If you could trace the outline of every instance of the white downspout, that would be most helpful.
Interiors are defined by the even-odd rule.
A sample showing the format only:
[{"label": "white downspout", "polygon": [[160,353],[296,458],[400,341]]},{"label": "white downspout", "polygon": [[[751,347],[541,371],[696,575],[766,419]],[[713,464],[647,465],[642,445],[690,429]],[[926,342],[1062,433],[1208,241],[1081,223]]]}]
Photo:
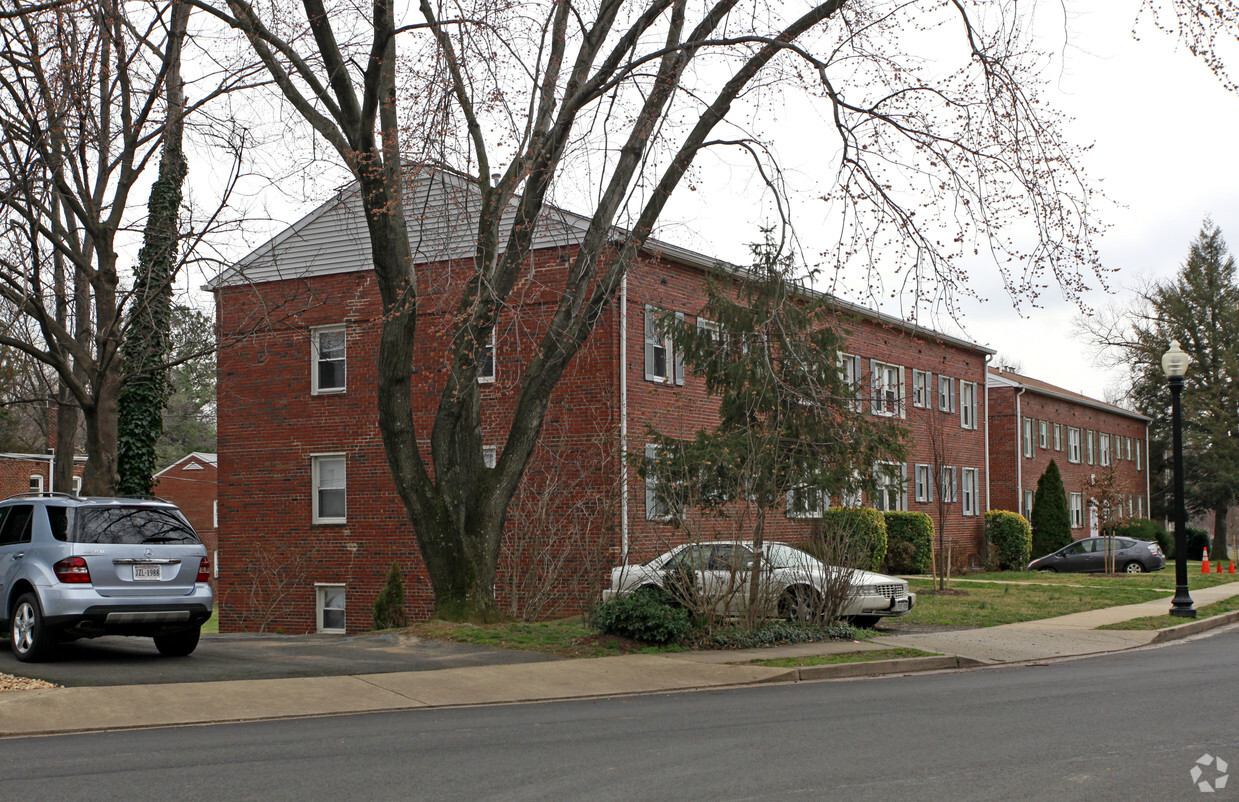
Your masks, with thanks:
[{"label": "white downspout", "polygon": [[627,379],[627,320],[629,315],[628,302],[627,272],[621,276],[620,289],[619,318],[619,389],[620,419],[619,423],[621,456],[620,465],[621,497],[620,519],[621,529],[621,564],[626,565],[628,561],[629,545],[629,481],[627,457],[628,416]]},{"label": "white downspout", "polygon": [[51,493],[55,491],[55,453],[54,449],[48,449],[49,474],[48,477],[48,492]]},{"label": "white downspout", "polygon": [[1149,424],[1147,421],[1144,442],[1144,470],[1146,477],[1146,486],[1145,511],[1149,519],[1152,520],[1151,507],[1151,482],[1149,456],[1149,447],[1148,436]]},{"label": "white downspout", "polygon": [[1016,394],[1016,444],[1017,488],[1017,508],[1026,518],[1030,511],[1023,511],[1022,462],[1023,455],[1022,453],[1023,421],[1021,407],[1021,396],[1027,389],[1021,385]]},{"label": "white downspout", "polygon": [[988,422],[989,402],[989,382],[988,377],[989,363],[994,355],[988,353],[985,357],[984,372],[984,410],[986,417],[986,423],[984,432],[985,465],[986,487],[986,500],[985,507],[987,511],[992,509],[991,502],[990,448],[990,431]]}]

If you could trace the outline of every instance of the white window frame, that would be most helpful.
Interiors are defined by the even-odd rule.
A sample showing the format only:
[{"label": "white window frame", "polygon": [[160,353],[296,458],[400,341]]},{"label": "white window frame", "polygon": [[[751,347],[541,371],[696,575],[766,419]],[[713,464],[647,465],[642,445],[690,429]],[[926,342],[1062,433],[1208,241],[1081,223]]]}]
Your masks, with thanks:
[{"label": "white window frame", "polygon": [[498,447],[494,445],[484,445],[482,448],[483,462],[484,466],[489,469],[493,469],[497,466]]},{"label": "white window frame", "polygon": [[45,479],[43,475],[39,474],[30,474],[28,485],[30,493],[42,494],[44,492],[45,484]]},{"label": "white window frame", "polygon": [[[881,511],[905,511],[907,507],[907,465],[903,463],[874,463],[874,486],[871,498],[871,506]],[[892,487],[897,488],[898,496],[894,500],[895,506],[887,506],[891,500],[889,493]]]},{"label": "white window frame", "polygon": [[1082,493],[1069,493],[1070,528],[1075,529],[1081,529],[1084,525],[1084,501]]},{"label": "white window frame", "polygon": [[1093,430],[1086,430],[1085,434],[1086,450],[1086,460],[1088,465],[1096,465],[1096,432]]},{"label": "white window frame", "polygon": [[916,464],[914,471],[914,497],[917,502],[928,503],[934,501],[934,492],[933,469],[932,465],[924,464]]},{"label": "white window frame", "polygon": [[939,374],[938,379],[938,407],[941,412],[955,412],[954,378]]},{"label": "white window frame", "polygon": [[[660,501],[656,492],[657,477],[647,473],[645,480],[645,504],[646,520],[662,522],[668,522],[674,519],[672,505],[667,501]],[[657,444],[646,444],[644,449],[645,457],[650,460],[657,457],[659,449]]]},{"label": "white window frame", "polygon": [[906,417],[905,401],[906,397],[904,378],[904,368],[899,365],[871,360],[871,410],[873,414],[888,417]]},{"label": "white window frame", "polygon": [[82,477],[79,475],[73,475],[71,486],[73,495],[81,497]]},{"label": "white window frame", "polygon": [[1067,459],[1070,464],[1080,464],[1082,459],[1081,446],[1081,429],[1074,427],[1067,427]]},{"label": "white window frame", "polygon": [[213,528],[218,528],[218,499],[212,501],[213,508],[212,511],[213,518],[212,521]]},{"label": "white window frame", "polygon": [[972,430],[977,429],[977,386],[975,382],[961,380],[959,388],[959,407],[961,428]]},{"label": "white window frame", "polygon": [[786,494],[786,514],[787,518],[804,519],[820,519],[829,504],[829,498],[820,487],[805,485],[800,485],[789,488]]},{"label": "white window frame", "polygon": [[[684,385],[684,364],[682,354],[677,353],[669,334],[661,330],[657,318],[663,310],[651,305],[644,305],[644,375],[646,380],[657,383],[680,385]],[[664,373],[658,373],[656,364],[657,352],[660,348],[663,352]],[[684,316],[682,312],[675,312],[676,320],[683,320]]]},{"label": "white window frame", "polygon": [[1134,438],[1130,437],[1125,437],[1126,449],[1126,458],[1128,461],[1132,460],[1132,446]]},{"label": "white window frame", "polygon": [[[347,591],[345,583],[315,583],[316,628],[318,633],[344,633],[347,629]],[[328,610],[334,611],[338,610],[344,615],[345,621],[342,627],[327,627],[324,622],[324,613]],[[337,608],[326,608],[327,593],[338,589],[343,595],[344,606]]]},{"label": "white window frame", "polygon": [[[312,490],[312,523],[317,524],[326,524],[331,525],[347,523],[347,461],[346,454],[341,452],[311,454]],[[344,493],[345,511],[345,516],[321,516],[319,512],[319,496],[321,490],[339,490]],[[321,466],[328,461],[340,461],[344,468],[344,484],[339,487],[321,487]]]},{"label": "white window frame", "polygon": [[[492,326],[487,342],[483,344],[482,352],[480,356],[481,362],[479,369],[477,380],[479,384],[491,384],[495,382],[497,373],[497,351],[496,347],[497,337],[497,326]],[[489,371],[485,370],[489,359]]]},{"label": "white window frame", "polygon": [[[311,335],[311,395],[321,395],[340,394],[346,392],[347,388],[348,363],[347,358],[347,336],[345,324],[335,324],[328,326],[311,327],[310,331]],[[322,335],[337,333],[342,334],[343,342],[342,354],[338,359],[343,365],[343,381],[340,386],[324,387],[320,386],[319,365],[321,360],[320,339]]]},{"label": "white window frame", "polygon": [[1104,433],[1098,433],[1099,462],[1101,466],[1105,467],[1111,465],[1110,452],[1111,435]]},{"label": "white window frame", "polygon": [[1061,452],[1064,450],[1063,437],[1063,426],[1059,423],[1053,423],[1053,450],[1056,452]]},{"label": "white window frame", "polygon": [[863,389],[860,356],[839,351],[838,360],[842,379],[855,395],[855,399],[852,403],[852,408],[858,412],[863,410]]},{"label": "white window frame", "polygon": [[1035,491],[1027,489],[1023,490],[1023,496],[1024,508],[1022,512],[1023,516],[1027,518],[1031,513],[1035,499]]},{"label": "white window frame", "polygon": [[1049,449],[1049,422],[1045,420],[1038,420],[1037,424],[1038,432],[1038,447],[1043,450]]},{"label": "white window frame", "polygon": [[947,503],[955,503],[957,500],[957,493],[956,470],[955,466],[942,466],[940,469],[939,482],[942,502]]},{"label": "white window frame", "polygon": [[1143,495],[1137,494],[1136,498],[1137,506],[1137,517],[1143,518],[1144,514]]},{"label": "white window frame", "polygon": [[915,369],[912,370],[913,384],[912,403],[914,407],[927,409],[931,407],[931,399],[932,373]]},{"label": "white window frame", "polygon": [[979,514],[979,470],[975,468],[961,468],[961,494],[962,514],[966,516],[975,516]]},{"label": "white window frame", "polygon": [[1135,453],[1136,471],[1142,471],[1141,448],[1141,441],[1136,438],[1135,445]]},{"label": "white window frame", "polygon": [[1022,421],[1022,455],[1026,458],[1035,458],[1034,424],[1034,419],[1029,417],[1024,417]]}]

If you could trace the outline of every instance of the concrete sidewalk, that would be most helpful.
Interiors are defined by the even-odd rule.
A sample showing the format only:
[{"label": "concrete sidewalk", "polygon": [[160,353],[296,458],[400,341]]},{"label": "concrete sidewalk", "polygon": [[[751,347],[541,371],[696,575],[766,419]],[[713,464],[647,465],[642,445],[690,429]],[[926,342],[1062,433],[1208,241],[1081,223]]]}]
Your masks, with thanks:
[{"label": "concrete sidewalk", "polygon": [[[240,721],[452,706],[543,701],[719,688],[764,683],[902,673],[986,664],[1017,663],[1122,650],[1179,637],[1239,620],[1239,612],[1160,631],[1097,631],[1095,626],[1167,612],[1168,598],[1140,604],[1090,611],[1045,620],[980,629],[884,637],[874,642],[829,642],[737,651],[639,655],[382,674],[14,691],[0,694],[0,737]],[[940,658],[919,658],[785,669],[749,664],[752,660],[874,650],[902,645],[945,655]],[[1192,591],[1198,607],[1239,594],[1239,583]]]}]

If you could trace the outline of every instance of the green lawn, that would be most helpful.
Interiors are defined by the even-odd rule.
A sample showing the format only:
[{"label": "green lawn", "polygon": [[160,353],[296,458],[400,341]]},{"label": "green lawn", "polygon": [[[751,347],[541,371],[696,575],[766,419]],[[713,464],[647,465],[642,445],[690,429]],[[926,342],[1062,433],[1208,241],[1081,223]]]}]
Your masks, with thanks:
[{"label": "green lawn", "polygon": [[[1146,617],[1097,627],[1101,629],[1124,630],[1158,630],[1190,622],[1193,619],[1167,615]],[[1197,618],[1206,618],[1225,613],[1239,610],[1239,595],[1216,603],[1197,608]]]},{"label": "green lawn", "polygon": [[[1085,585],[1092,587],[1114,587],[1119,582],[1124,587],[1156,588],[1173,591],[1175,586],[1174,564],[1172,560],[1162,571],[1140,574],[1121,574],[1110,576],[1098,574],[1032,572],[1000,572],[973,574],[952,578],[957,579],[1008,582],[1012,581]],[[1213,573],[1206,575],[1201,573],[1201,563],[1188,561],[1188,588],[1207,587],[1239,581],[1239,574]],[[962,588],[971,583],[965,582],[958,584]],[[1216,563],[1211,563],[1211,567],[1216,567]]]},{"label": "green lawn", "polygon": [[938,656],[937,654],[906,647],[895,648],[793,658],[780,658],[750,661],[750,664],[783,668],[807,667],[812,666],[863,662],[918,657]]},{"label": "green lawn", "polygon": [[969,627],[984,627],[1040,619],[1100,608],[1144,602],[1172,592],[1139,584],[1129,585],[1124,577],[1098,577],[1086,587],[1075,587],[1055,581],[1049,584],[1013,584],[962,582],[953,584],[953,594],[946,595],[931,594],[932,580],[910,580],[911,587],[918,594],[915,609],[899,621]]}]

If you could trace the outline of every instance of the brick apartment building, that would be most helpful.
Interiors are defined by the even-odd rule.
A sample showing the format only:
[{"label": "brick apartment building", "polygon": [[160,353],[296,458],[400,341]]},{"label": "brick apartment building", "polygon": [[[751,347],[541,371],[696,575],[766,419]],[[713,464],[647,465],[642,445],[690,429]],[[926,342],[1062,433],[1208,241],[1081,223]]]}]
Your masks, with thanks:
[{"label": "brick apartment building", "polygon": [[81,473],[85,458],[80,458],[75,465],[74,485],[69,489],[53,487],[52,473],[54,469],[54,463],[51,455],[18,453],[0,453],[0,499],[16,494],[32,492],[48,492],[52,491],[77,493],[80,489]]},{"label": "brick apartment building", "polygon": [[1147,517],[1149,510],[1148,417],[1009,371],[990,369],[987,389],[989,416],[990,460],[990,503],[994,508],[1007,509],[1029,516],[1037,481],[1053,459],[1062,474],[1075,538],[1095,535],[1097,521],[1107,516],[1101,505],[1118,505],[1117,517]]},{"label": "brick apartment building", "polygon": [[[360,204],[351,189],[319,208],[212,281],[221,339],[240,338],[218,356],[219,565],[222,632],[269,627],[292,633],[368,629],[371,605],[393,560],[404,573],[409,610],[418,618],[429,615],[433,598],[409,522],[393,488],[378,428],[375,396],[379,301]],[[700,379],[686,373],[652,323],[654,310],[676,311],[691,322],[706,301],[705,276],[715,260],[675,246],[651,242],[554,393],[542,437],[507,519],[497,590],[500,603],[538,604],[548,612],[595,599],[610,567],[625,560],[644,560],[687,536],[670,524],[623,455],[645,449],[647,426],[677,436],[710,424],[715,408]],[[884,467],[885,480],[861,498],[830,497],[827,502],[925,511],[965,557],[982,551],[986,496],[986,348],[839,302],[837,307],[846,344],[841,363],[868,414],[896,417],[910,431],[908,462]],[[424,181],[410,191],[420,215],[410,222],[419,264],[419,321],[413,392],[419,434],[427,436],[443,383],[446,322],[462,282],[472,273],[469,190],[448,177]],[[484,460],[492,461],[504,441],[520,376],[556,299],[555,289],[589,221],[557,210],[541,220],[528,270],[498,320],[482,383]],[[817,510],[792,511],[767,527],[770,538],[804,539]]]}]

